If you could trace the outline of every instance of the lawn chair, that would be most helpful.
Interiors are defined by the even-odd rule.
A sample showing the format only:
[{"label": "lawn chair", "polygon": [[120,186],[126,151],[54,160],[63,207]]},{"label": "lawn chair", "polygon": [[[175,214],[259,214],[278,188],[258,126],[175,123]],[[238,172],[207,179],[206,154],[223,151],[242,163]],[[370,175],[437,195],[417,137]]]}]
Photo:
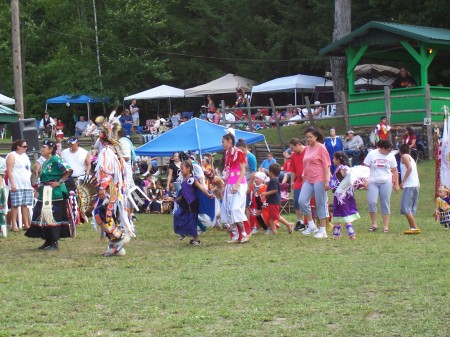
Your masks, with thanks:
[{"label": "lawn chair", "polygon": [[281,205],[280,210],[280,214],[290,214],[291,212],[291,203],[294,199],[290,197],[290,184],[288,183],[281,183],[280,185]]}]

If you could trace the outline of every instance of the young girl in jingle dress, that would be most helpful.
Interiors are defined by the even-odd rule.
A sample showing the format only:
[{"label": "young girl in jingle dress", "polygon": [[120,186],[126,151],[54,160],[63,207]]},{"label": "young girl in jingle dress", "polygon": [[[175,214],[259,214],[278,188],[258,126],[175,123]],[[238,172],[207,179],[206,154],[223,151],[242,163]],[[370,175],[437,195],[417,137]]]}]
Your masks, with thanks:
[{"label": "young girl in jingle dress", "polygon": [[450,229],[450,201],[449,190],[444,185],[440,185],[437,191],[438,197],[436,198],[436,202],[435,219],[440,221],[440,224],[446,229]]},{"label": "young girl in jingle dress", "polygon": [[341,238],[341,233],[342,225],[344,222],[349,239],[355,239],[355,233],[352,222],[361,218],[360,217],[356,205],[353,186],[349,186],[345,194],[341,195],[337,194],[336,191],[342,181],[346,176],[350,165],[348,157],[342,150],[334,153],[333,158],[333,162],[336,167],[336,169],[330,181],[330,188],[332,188],[335,193],[333,203],[333,238]]},{"label": "young girl in jingle dress", "polygon": [[183,180],[181,184],[181,189],[178,194],[177,201],[178,207],[174,214],[174,232],[180,236],[180,240],[184,239],[187,235],[192,237],[189,243],[192,245],[200,245],[201,243],[199,239],[197,228],[198,222],[199,201],[197,195],[196,188],[211,198],[214,198],[214,195],[209,193],[206,189],[193,175],[193,167],[191,162],[187,160],[182,162],[180,166],[180,172],[183,177]]},{"label": "young girl in jingle dress", "polygon": [[[232,233],[232,238],[228,243],[243,243],[248,241],[248,233],[244,226],[244,222],[248,220],[245,213],[247,184],[245,173],[246,156],[240,148],[235,147],[235,138],[233,129],[229,129],[227,134],[223,135],[222,142],[224,150],[224,168],[223,173],[225,184],[224,194],[221,206],[221,219],[222,223],[229,225]],[[239,241],[239,230],[241,233],[241,238]]]}]

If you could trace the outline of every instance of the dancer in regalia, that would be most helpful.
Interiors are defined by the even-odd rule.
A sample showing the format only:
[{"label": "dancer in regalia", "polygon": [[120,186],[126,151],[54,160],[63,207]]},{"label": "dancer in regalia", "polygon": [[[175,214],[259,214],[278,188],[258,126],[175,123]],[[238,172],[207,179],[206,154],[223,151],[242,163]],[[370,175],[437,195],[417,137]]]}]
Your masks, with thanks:
[{"label": "dancer in regalia", "polygon": [[214,195],[208,192],[208,191],[198,180],[193,174],[193,163],[189,160],[184,160],[180,166],[180,172],[183,177],[183,180],[181,184],[181,189],[178,194],[177,201],[178,207],[174,214],[174,230],[176,234],[180,235],[180,240],[183,240],[187,236],[191,236],[192,238],[189,243],[192,245],[200,245],[201,243],[198,236],[198,231],[199,199],[197,195],[197,190],[199,190],[212,199],[214,199]]},{"label": "dancer in regalia", "polygon": [[[229,225],[231,229],[232,237],[229,243],[243,243],[249,241],[249,236],[244,226],[244,221],[248,220],[245,212],[247,185],[245,174],[246,155],[239,149],[235,145],[235,141],[234,130],[230,128],[227,133],[222,138],[222,145],[224,149],[224,168],[223,173],[225,184],[224,195],[221,206],[221,222]],[[239,235],[238,226],[241,232],[241,239],[239,242]]]},{"label": "dancer in regalia", "polygon": [[38,200],[33,211],[33,216],[30,228],[26,231],[25,235],[32,238],[41,238],[46,241],[38,248],[44,250],[57,250],[59,238],[71,237],[67,212],[67,204],[68,192],[64,183],[72,173],[72,169],[66,164],[56,154],[56,141],[45,140],[41,148],[41,154],[45,160],[40,175],[40,185],[38,189]]},{"label": "dancer in regalia", "polygon": [[117,133],[120,128],[120,122],[114,118],[115,112],[114,110],[107,121],[102,117],[96,118],[96,123],[104,128],[99,133],[99,138],[102,145],[102,148],[98,156],[96,168],[96,177],[99,185],[98,196],[94,211],[95,219],[100,228],[109,239],[108,249],[102,255],[104,256],[125,255],[124,244],[130,241],[130,237],[135,236],[134,232],[134,228],[130,219],[130,215],[127,211],[128,206],[127,193],[127,171],[125,161],[118,150],[119,144],[117,138]]},{"label": "dancer in regalia", "polygon": [[[356,237],[352,222],[361,218],[357,209],[355,200],[353,184],[347,184],[345,189],[342,188],[344,184],[342,182],[347,175],[350,168],[349,158],[344,151],[338,151],[333,153],[333,162],[336,168],[329,184],[335,194],[333,204],[333,238],[341,238],[341,234],[342,224],[345,224],[345,228],[349,239],[355,239]],[[340,191],[338,188],[341,183],[342,185]]]}]

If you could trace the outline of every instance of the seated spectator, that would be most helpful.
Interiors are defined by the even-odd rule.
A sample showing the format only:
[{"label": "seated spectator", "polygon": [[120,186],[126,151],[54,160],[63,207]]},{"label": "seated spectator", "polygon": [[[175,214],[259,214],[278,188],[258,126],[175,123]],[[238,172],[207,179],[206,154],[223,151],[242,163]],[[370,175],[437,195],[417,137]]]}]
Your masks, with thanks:
[{"label": "seated spectator", "polygon": [[84,135],[90,137],[91,137],[92,140],[97,134],[98,136],[98,130],[96,125],[91,118],[90,120],[89,118],[88,123],[88,124],[85,130]]},{"label": "seated spectator", "polygon": [[[353,130],[349,130],[346,134],[344,147],[344,151],[350,159],[351,158],[358,158],[363,150],[364,148],[364,143],[362,139],[359,135],[355,135],[355,133]],[[353,163],[356,164],[358,163]]]},{"label": "seated spectator", "polygon": [[50,138],[53,135],[56,124],[54,120],[50,117],[49,112],[45,112],[44,117],[41,121],[39,127],[40,134],[44,136],[44,137],[48,137],[50,134]]},{"label": "seated spectator", "polygon": [[297,110],[293,110],[291,114],[291,117],[287,120],[291,121],[288,123],[283,125],[288,125],[288,126],[292,125],[296,125],[300,121],[303,119],[301,115],[297,113]]},{"label": "seated spectator", "polygon": [[133,124],[133,118],[131,115],[129,110],[127,109],[124,110],[124,115],[118,119],[122,125],[122,128],[125,130],[126,136],[130,136],[132,132]]},{"label": "seated spectator", "polygon": [[259,168],[259,171],[268,174],[269,170],[269,166],[272,164],[277,162],[275,158],[273,158],[273,155],[270,151],[267,155],[267,159],[263,160]]},{"label": "seated spectator", "polygon": [[64,137],[65,124],[64,124],[60,118],[58,118],[57,121],[57,123],[55,127],[56,132],[55,133],[57,139],[63,139]]},{"label": "seated spectator", "polygon": [[324,111],[323,107],[320,106],[320,101],[315,101],[314,104],[314,109],[312,113],[313,115],[313,117],[322,117],[322,114]]},{"label": "seated spectator", "polygon": [[283,151],[284,162],[280,172],[279,179],[280,183],[290,183],[291,171],[290,172],[291,166],[291,160],[292,162],[290,147],[288,152],[288,150],[287,149],[284,153]]},{"label": "seated spectator", "polygon": [[78,137],[82,136],[88,124],[87,120],[86,122],[84,116],[80,116],[79,120],[75,125],[75,136]]}]

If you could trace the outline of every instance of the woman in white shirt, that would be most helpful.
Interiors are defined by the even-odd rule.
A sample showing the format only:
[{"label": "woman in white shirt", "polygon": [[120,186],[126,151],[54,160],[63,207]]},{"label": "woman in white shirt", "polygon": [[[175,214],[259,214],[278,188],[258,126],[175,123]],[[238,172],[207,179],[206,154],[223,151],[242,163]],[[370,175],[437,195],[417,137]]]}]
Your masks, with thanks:
[{"label": "woman in white shirt", "polygon": [[28,229],[30,225],[28,206],[33,206],[34,197],[33,194],[33,188],[31,184],[31,163],[27,154],[26,155],[27,144],[26,140],[20,139],[13,142],[12,147],[12,152],[7,155],[6,160],[6,164],[8,180],[8,186],[10,190],[11,212],[11,227],[12,231],[16,232],[19,230],[17,225],[18,211],[19,205],[21,209],[23,228]]},{"label": "woman in white shirt", "polygon": [[397,166],[397,162],[393,153],[391,153],[393,147],[392,143],[386,140],[381,140],[379,143],[378,148],[369,152],[364,161],[363,165],[370,168],[370,173],[369,182],[367,188],[367,198],[368,208],[371,220],[371,224],[369,231],[374,231],[378,230],[377,219],[377,207],[378,197],[379,195],[384,228],[384,232],[388,234],[390,217],[390,199],[394,182],[394,188],[397,192],[399,189],[399,180]]}]

